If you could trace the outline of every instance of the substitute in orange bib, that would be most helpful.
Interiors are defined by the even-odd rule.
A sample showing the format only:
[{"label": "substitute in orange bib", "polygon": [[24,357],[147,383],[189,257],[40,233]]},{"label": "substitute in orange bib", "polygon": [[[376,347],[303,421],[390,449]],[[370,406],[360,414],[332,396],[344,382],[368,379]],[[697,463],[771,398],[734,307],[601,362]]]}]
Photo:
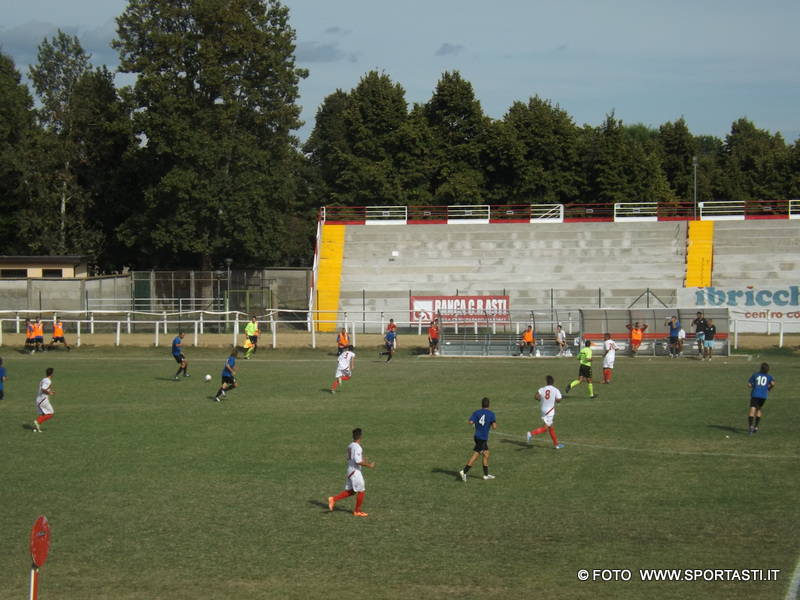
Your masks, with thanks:
[{"label": "substitute in orange bib", "polygon": [[533,334],[532,326],[528,326],[526,330],[523,332],[520,344],[520,356],[524,356],[525,350],[528,349],[528,356],[531,357],[533,356],[535,341],[534,332]]},{"label": "substitute in orange bib", "polygon": [[62,343],[66,348],[69,352],[71,348],[65,340],[64,331],[64,326],[62,321],[56,316],[53,327],[53,336],[51,341],[48,346],[48,350],[52,349],[56,343]]},{"label": "substitute in orange bib", "polygon": [[30,319],[26,318],[25,321],[25,340],[24,351],[30,354],[34,352],[34,328],[33,324]]},{"label": "substitute in orange bib", "polygon": [[342,354],[350,345],[349,337],[345,328],[342,328],[337,336],[337,356]]},{"label": "substitute in orange bib", "polygon": [[436,353],[438,353],[440,335],[439,328],[437,320],[433,320],[429,327],[428,334],[429,352],[429,356],[432,356]]},{"label": "substitute in orange bib", "polygon": [[35,350],[40,351],[44,350],[44,329],[43,324],[38,317],[33,324],[34,342],[34,346]]},{"label": "substitute in orange bib", "polygon": [[644,333],[648,327],[646,323],[640,325],[639,321],[632,324],[625,325],[630,332],[630,348],[631,356],[636,356],[643,339]]}]

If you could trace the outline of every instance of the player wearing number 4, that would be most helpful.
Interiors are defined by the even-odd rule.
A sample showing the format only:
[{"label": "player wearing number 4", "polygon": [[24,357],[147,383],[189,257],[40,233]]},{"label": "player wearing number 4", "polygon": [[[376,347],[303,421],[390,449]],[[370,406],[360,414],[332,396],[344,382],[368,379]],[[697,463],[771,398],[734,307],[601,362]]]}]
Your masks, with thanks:
[{"label": "player wearing number 4", "polygon": [[560,391],[554,385],[554,378],[550,375],[546,375],[546,386],[539,389],[535,395],[536,400],[540,402],[541,418],[544,424],[543,426],[526,433],[526,437],[528,442],[532,441],[533,436],[548,432],[553,443],[555,449],[561,449],[565,445],[558,442],[553,424],[556,403],[560,402],[562,398]]},{"label": "player wearing number 4", "polygon": [[363,456],[363,449],[360,443],[362,438],[362,431],[359,427],[352,431],[353,441],[347,448],[347,465],[345,486],[345,490],[336,496],[328,497],[328,506],[330,511],[333,511],[336,502],[352,495],[356,495],[356,504],[353,515],[360,517],[367,517],[368,513],[362,512],[362,506],[365,495],[365,483],[361,469],[362,467],[375,468],[375,462],[368,462]]},{"label": "player wearing number 4", "polygon": [[775,384],[774,378],[769,373],[769,367],[768,363],[762,363],[759,372],[752,375],[747,382],[751,390],[751,396],[748,420],[748,433],[752,435],[758,432],[763,406],[767,399],[769,391],[772,390]]},{"label": "player wearing number 4", "polygon": [[494,475],[489,474],[489,454],[488,441],[490,429],[496,429],[496,421],[495,414],[489,409],[490,401],[487,397],[483,397],[481,402],[482,408],[474,412],[470,417],[468,422],[475,427],[473,453],[464,468],[458,472],[463,482],[467,482],[467,474],[479,456],[483,456],[483,479],[488,480],[495,479]]}]

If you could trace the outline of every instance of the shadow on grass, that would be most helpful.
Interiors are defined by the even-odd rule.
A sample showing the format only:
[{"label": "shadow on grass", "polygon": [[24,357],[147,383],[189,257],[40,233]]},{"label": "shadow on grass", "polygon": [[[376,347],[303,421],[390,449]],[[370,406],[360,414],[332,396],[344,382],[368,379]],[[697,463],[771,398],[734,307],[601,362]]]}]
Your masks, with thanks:
[{"label": "shadow on grass", "polygon": [[459,481],[461,480],[458,470],[453,470],[437,468],[432,468],[431,473],[447,475],[454,478]]},{"label": "shadow on grass", "polygon": [[33,431],[34,429],[33,425],[30,423],[23,423],[21,426],[23,430]]},{"label": "shadow on grass", "polygon": [[536,445],[523,441],[512,440],[506,439],[502,439],[501,443],[514,445],[518,446],[517,451],[529,451],[534,449]]},{"label": "shadow on grass", "polygon": [[154,377],[155,380],[160,381],[181,381],[179,380],[175,380],[174,377],[166,377],[160,376],[162,377]]},{"label": "shadow on grass", "polygon": [[318,391],[328,394],[326,395],[333,395],[335,394],[331,394],[331,389],[329,388],[322,388]]},{"label": "shadow on grass", "polygon": [[[330,513],[329,508],[327,502],[319,501],[321,500],[312,499],[307,502],[311,505],[316,507],[323,508],[325,513]],[[338,507],[335,506],[333,512],[352,512],[352,510],[342,506]]]},{"label": "shadow on grass", "polygon": [[705,427],[712,428],[727,431],[734,433],[745,433],[748,431],[744,428],[740,428],[724,425],[709,424]]}]

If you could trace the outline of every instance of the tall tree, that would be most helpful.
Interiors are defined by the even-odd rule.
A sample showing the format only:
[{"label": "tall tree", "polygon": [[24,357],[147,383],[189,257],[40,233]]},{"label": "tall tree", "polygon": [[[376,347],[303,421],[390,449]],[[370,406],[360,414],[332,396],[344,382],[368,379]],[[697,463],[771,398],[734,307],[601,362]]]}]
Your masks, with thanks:
[{"label": "tall tree", "polygon": [[782,136],[758,128],[745,117],[734,122],[725,142],[723,166],[725,170],[728,187],[725,191],[729,200],[764,200],[782,197],[785,187],[786,176],[784,172],[788,155],[786,146]]},{"label": "tall tree", "polygon": [[18,211],[26,204],[23,190],[24,166],[22,159],[25,144],[34,131],[34,114],[32,110],[32,99],[27,86],[21,83],[21,76],[11,57],[0,53],[0,197],[2,201],[3,209],[0,213],[0,254],[13,254],[25,251],[24,241],[19,234]]},{"label": "tall tree", "polygon": [[487,131],[490,121],[483,113],[480,103],[476,98],[471,83],[462,78],[458,71],[443,73],[430,100],[424,105],[423,112],[433,135],[431,193],[435,204],[476,204],[484,202],[486,186],[485,172]]},{"label": "tall tree", "polygon": [[289,25],[289,10],[277,0],[132,0],[117,21],[118,37],[113,44],[121,53],[120,71],[138,75],[130,94],[137,130],[143,141],[140,159],[148,168],[139,214],[129,219],[122,229],[131,245],[150,249],[162,263],[192,265],[208,268],[219,264],[224,257],[234,257],[238,264],[262,264],[280,260],[284,253],[282,241],[287,234],[287,216],[296,197],[297,181],[293,174],[297,141],[291,132],[299,127],[298,83],[308,73],[294,65],[295,33]]},{"label": "tall tree", "polygon": [[522,201],[533,201],[562,203],[575,200],[579,195],[580,178],[577,152],[578,140],[578,129],[566,111],[548,101],[535,96],[526,103],[515,102],[503,117],[523,149],[519,187],[514,195]]},{"label": "tall tree", "polygon": [[669,122],[660,126],[657,139],[661,155],[664,172],[670,186],[677,196],[683,200],[688,201],[693,199],[694,165],[693,161],[697,154],[697,145],[684,119],[680,118],[673,123]]},{"label": "tall tree", "polygon": [[37,252],[83,254],[94,258],[98,252],[102,233],[89,217],[91,198],[77,181],[76,169],[86,148],[83,131],[76,121],[75,104],[78,100],[76,89],[80,81],[91,70],[90,57],[83,49],[78,38],[60,31],[51,39],[45,38],[39,46],[36,64],[30,67],[29,76],[41,104],[36,114],[44,131],[32,141],[30,150],[37,160],[28,163],[27,186],[30,202],[20,226],[29,238],[32,250]]}]

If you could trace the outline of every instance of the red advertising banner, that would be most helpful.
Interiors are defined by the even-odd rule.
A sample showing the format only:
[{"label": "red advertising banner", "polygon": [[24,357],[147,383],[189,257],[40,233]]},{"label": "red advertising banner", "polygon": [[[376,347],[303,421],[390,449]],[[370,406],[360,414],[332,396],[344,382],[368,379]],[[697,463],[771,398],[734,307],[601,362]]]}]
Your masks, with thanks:
[{"label": "red advertising banner", "polygon": [[472,323],[476,322],[486,324],[493,322],[510,322],[510,305],[509,296],[500,296],[489,295],[485,296],[410,296],[410,320],[415,323],[421,321],[425,323],[429,322],[434,318],[438,318],[444,323]]}]

